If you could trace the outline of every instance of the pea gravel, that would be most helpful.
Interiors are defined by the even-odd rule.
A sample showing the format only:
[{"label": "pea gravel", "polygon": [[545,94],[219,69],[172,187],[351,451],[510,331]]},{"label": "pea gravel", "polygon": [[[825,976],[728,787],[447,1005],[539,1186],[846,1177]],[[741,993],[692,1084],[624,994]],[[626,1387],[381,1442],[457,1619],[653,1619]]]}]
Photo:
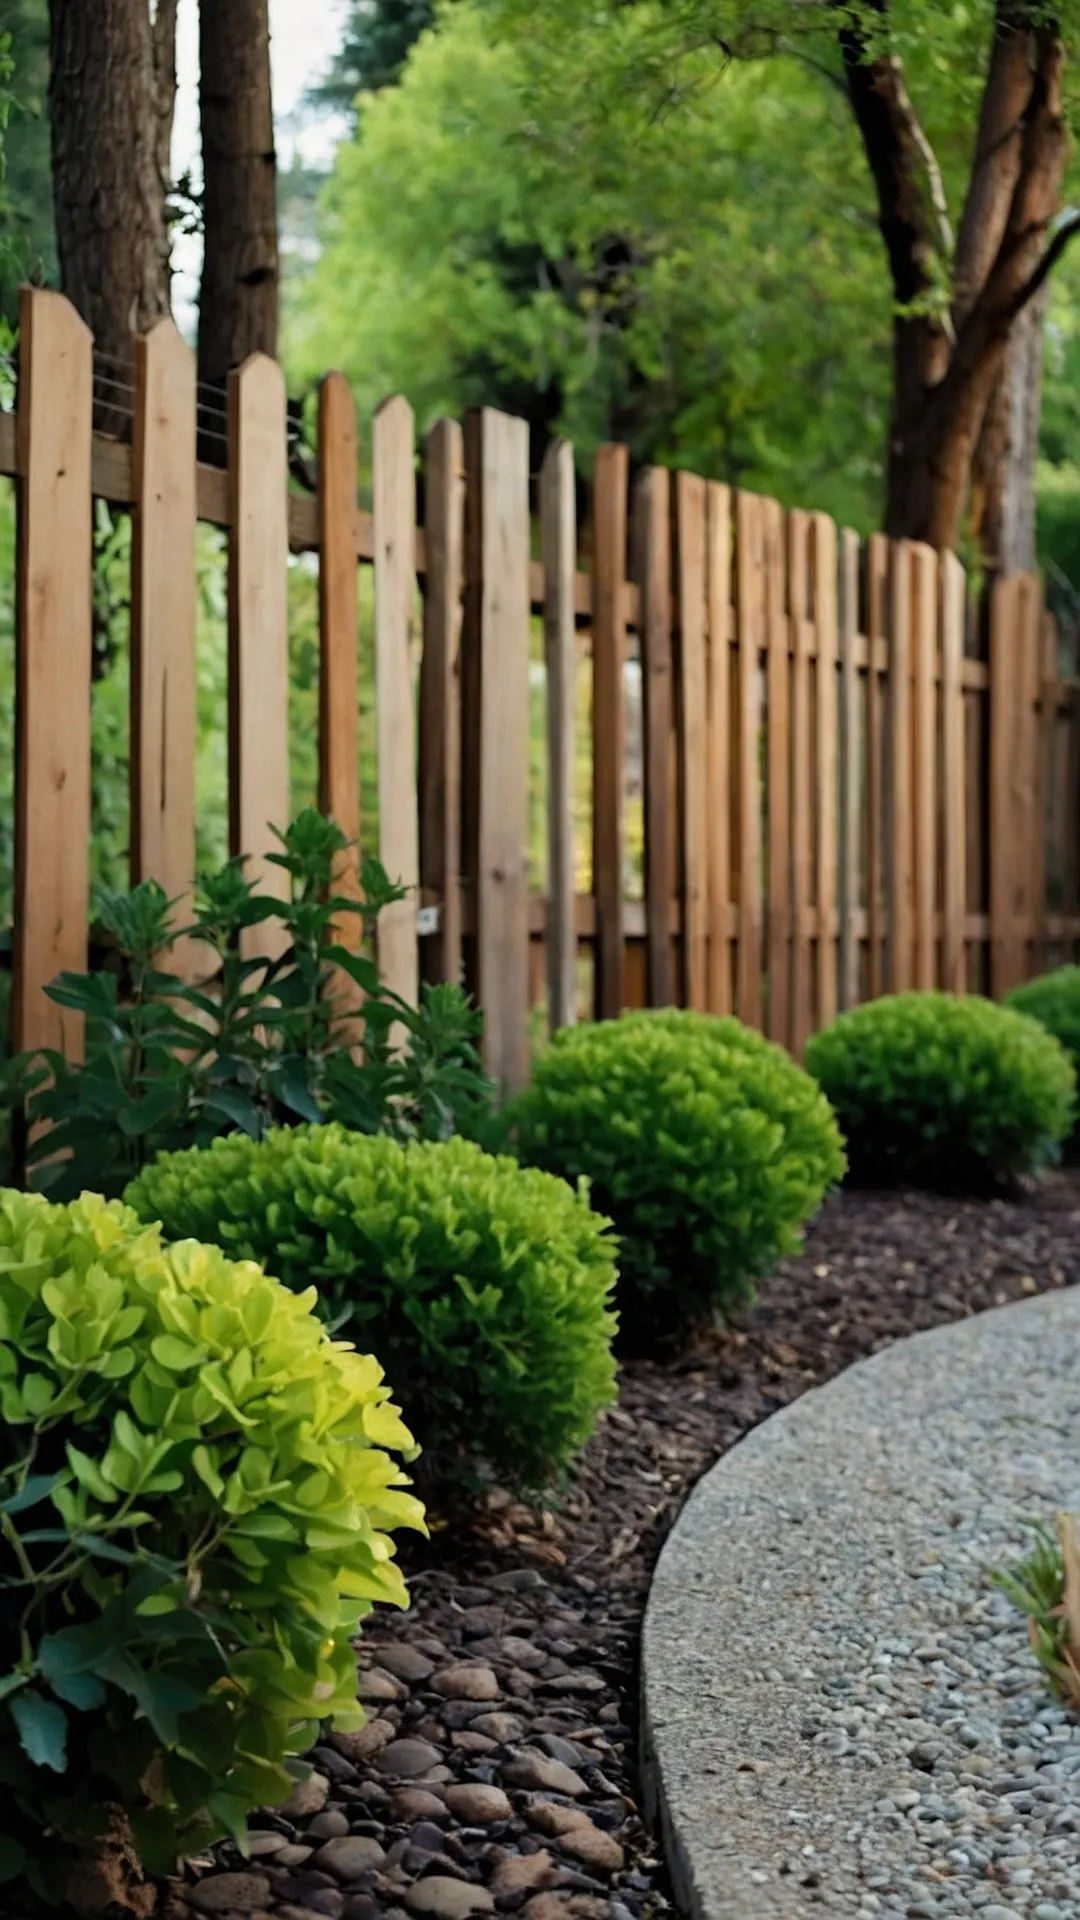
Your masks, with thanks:
[{"label": "pea gravel", "polygon": [[989,1583],[986,1570],[1021,1555],[1027,1519],[1080,1508],[1080,1290],[1069,1289],[898,1342],[777,1414],[725,1455],[692,1495],[661,1556],[650,1598],[643,1645],[643,1734],[647,1782],[661,1818],[680,1905],[703,1920],[798,1920],[824,1913],[924,1920],[969,1913],[991,1920],[1080,1920],[1080,1723],[1056,1705],[1029,1650],[1025,1622]]}]

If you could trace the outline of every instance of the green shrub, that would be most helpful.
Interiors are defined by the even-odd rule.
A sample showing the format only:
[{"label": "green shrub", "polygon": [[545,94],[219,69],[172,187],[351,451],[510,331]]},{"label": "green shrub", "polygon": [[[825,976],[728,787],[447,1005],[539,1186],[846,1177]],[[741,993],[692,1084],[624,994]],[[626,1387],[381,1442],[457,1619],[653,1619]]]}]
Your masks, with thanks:
[{"label": "green shrub", "polygon": [[222,1832],[242,1840],[249,1809],[285,1798],[294,1781],[285,1757],[307,1750],[324,1718],[358,1724],[352,1635],[373,1601],[406,1602],[388,1534],[395,1526],[422,1526],[422,1510],[386,1449],[413,1450],[375,1361],[332,1341],[311,1312],[314,1293],[296,1297],[253,1265],[230,1262],[219,1249],[190,1243],[168,1248],[126,1208],[89,1195],[65,1206],[8,1190],[0,1194],[0,1742],[0,1878],[24,1877],[44,1896],[59,1899],[81,1850],[93,1852],[104,1820],[121,1814],[149,1871],[160,1873]]},{"label": "green shrub", "polygon": [[215,1239],[230,1252],[266,1262],[291,1288],[316,1285],[325,1317],[362,1341],[370,1329],[432,1476],[450,1479],[487,1461],[510,1479],[537,1485],[583,1444],[613,1393],[611,1293],[616,1255],[604,1222],[591,1212],[585,1195],[462,1140],[405,1144],[329,1128],[276,1131],[259,1144],[234,1134],[204,1151],[164,1156],[130,1186],[127,1197],[144,1218],[160,1220],[167,1235]]},{"label": "green shrub", "polygon": [[[113,1198],[158,1152],[199,1145],[236,1128],[257,1138],[275,1124],[335,1119],[356,1130],[443,1139],[457,1130],[488,1141],[495,1136],[494,1085],[483,1072],[477,1048],[481,1019],[457,985],[422,986],[419,1007],[411,1007],[382,982],[372,959],[353,949],[384,908],[405,897],[374,859],[361,862],[362,901],[336,893],[335,881],[349,844],[335,824],[309,807],[279,837],[282,850],[267,857],[286,877],[285,899],[257,893],[239,858],[199,883],[192,925],[179,929],[165,891],[152,879],[125,893],[102,893],[97,900],[98,929],[112,944],[112,963],[85,974],[63,973],[46,989],[53,1002],[86,1017],[86,1059],[72,1062],[53,1050],[26,1053],[2,1065],[0,1100],[26,1118],[32,1185],[60,1200],[89,1188]],[[172,944],[185,936],[199,955],[197,985],[161,970]],[[246,954],[244,934],[269,924],[276,958]],[[351,1009],[343,1006],[342,983],[350,984]],[[363,1054],[355,1052],[357,1024],[362,1026]]]},{"label": "green shrub", "polygon": [[862,1184],[910,1183],[977,1191],[1052,1162],[1072,1123],[1076,1074],[1063,1048],[1032,1019],[978,997],[959,998],[942,992],[915,992],[876,1000],[845,1014],[810,1042],[806,1061],[834,1107],[847,1142],[851,1177]]},{"label": "green shrub", "polygon": [[612,1218],[620,1239],[618,1310],[628,1339],[678,1335],[705,1315],[752,1297],[752,1281],[800,1245],[800,1228],[845,1169],[837,1126],[820,1091],[781,1049],[732,1020],[668,1010],[563,1031],[537,1062],[532,1085],[509,1110],[522,1159],[573,1181],[588,1179],[594,1203]]},{"label": "green shrub", "polygon": [[1007,997],[1006,1004],[1018,1012],[1035,1019],[1062,1044],[1072,1060],[1075,1069],[1080,1073],[1080,966],[1066,964],[1028,982],[1016,989]]}]

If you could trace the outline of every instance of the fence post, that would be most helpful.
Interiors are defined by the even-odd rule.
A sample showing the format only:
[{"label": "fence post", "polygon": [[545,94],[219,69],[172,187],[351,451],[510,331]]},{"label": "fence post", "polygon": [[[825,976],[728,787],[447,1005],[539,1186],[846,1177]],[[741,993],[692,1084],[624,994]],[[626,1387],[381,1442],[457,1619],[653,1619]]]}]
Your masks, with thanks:
[{"label": "fence post", "polygon": [[547,976],[549,1029],[553,1031],[575,1023],[577,950],[573,818],[573,790],[575,747],[574,711],[577,656],[575,605],[577,542],[573,448],[567,440],[556,440],[547,450],[541,475],[540,526],[544,587],[544,621],[547,709],[548,792]]},{"label": "fence post", "polygon": [[24,289],[21,295],[17,430],[19,459],[16,653],[15,906],[12,1042],[14,1051],[43,1047],[61,1049],[73,1060],[82,1054],[82,1018],[49,1002],[43,990],[63,969],[81,970],[86,965],[89,897],[91,606],[92,579],[91,464],[92,342],[87,328],[66,300],[53,292]]},{"label": "fence post", "polygon": [[778,503],[768,499],[760,504],[764,517],[764,552],[766,572],[766,690],[768,875],[767,940],[768,1036],[785,1047],[791,1042],[792,888],[791,838],[792,824],[791,795],[791,671],[784,516]]},{"label": "fence post", "polygon": [[[231,526],[229,549],[229,804],[231,853],[248,857],[245,871],[267,895],[284,899],[289,877],[264,857],[278,848],[271,827],[287,828],[291,811],[288,698],[288,494],[285,384],[281,368],[265,355],[254,355],[230,378],[228,431]],[[280,954],[288,937],[279,923],[270,922],[247,930],[242,941],[244,953]]]},{"label": "fence post", "polygon": [[793,510],[788,517],[788,590],[793,663],[791,702],[792,753],[791,794],[792,816],[792,970],[791,1051],[800,1060],[813,1026],[813,954],[810,925],[813,884],[813,799],[811,757],[811,703],[809,593],[809,522],[806,513]]},{"label": "fence post", "polygon": [[947,991],[960,994],[966,992],[966,918],[967,902],[966,837],[965,698],[962,674],[963,663],[966,581],[964,569],[954,554],[944,553],[940,559],[939,588],[942,709],[942,802],[944,843],[943,856],[942,987]]},{"label": "fence post", "polygon": [[761,770],[759,758],[761,726],[760,659],[764,641],[765,583],[763,556],[763,503],[750,493],[739,493],[736,510],[737,540],[736,551],[738,654],[737,679],[738,798],[737,814],[738,890],[737,1011],[742,1022],[760,1028],[762,1020],[761,968],[762,946],[761,859]]},{"label": "fence post", "polygon": [[1028,941],[1033,937],[1035,860],[1034,841],[1038,824],[1036,756],[1039,738],[1035,710],[1041,666],[1040,629],[1042,605],[1039,581],[1026,574],[1014,574],[996,582],[992,591],[990,625],[990,781],[989,845],[991,938],[991,992],[999,998],[1027,977]]},{"label": "fence post", "polygon": [[937,979],[937,780],[938,776],[936,675],[938,626],[937,588],[939,567],[936,552],[922,543],[910,548],[912,573],[913,763],[913,817],[912,821],[914,930],[913,986],[921,990],[933,990]]},{"label": "fence post", "polygon": [[529,962],[527,820],[530,594],[530,537],[527,424],[494,409],[470,412],[466,424],[466,590],[462,650],[465,873],[474,882],[475,930],[469,944],[467,977],[484,1012],[486,1067],[508,1092],[523,1085],[528,1075]]},{"label": "fence post", "polygon": [[816,641],[816,783],[817,787],[816,890],[817,916],[816,983],[816,1024],[821,1027],[829,1026],[836,1017],[838,988],[838,954],[837,950],[839,762],[838,739],[838,634],[837,529],[832,519],[820,512],[813,515],[813,613]]},{"label": "fence post", "polygon": [[888,889],[888,986],[891,993],[907,991],[913,983],[914,927],[914,871],[912,729],[912,641],[911,548],[906,541],[892,542],[891,558],[887,749],[888,829],[887,877]]},{"label": "fence post", "polygon": [[860,771],[858,751],[859,681],[856,645],[859,629],[859,576],[860,546],[858,533],[846,528],[840,534],[839,609],[839,749],[840,757],[839,888],[839,1005],[844,1009],[856,1006],[860,996],[859,940],[856,923],[860,889]]}]

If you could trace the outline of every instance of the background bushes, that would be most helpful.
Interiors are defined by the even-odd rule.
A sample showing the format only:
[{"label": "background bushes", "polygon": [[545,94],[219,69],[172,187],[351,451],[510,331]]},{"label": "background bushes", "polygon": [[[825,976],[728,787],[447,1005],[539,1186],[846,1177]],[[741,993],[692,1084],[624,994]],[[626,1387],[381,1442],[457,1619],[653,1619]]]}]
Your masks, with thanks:
[{"label": "background bushes", "polygon": [[168,1237],[213,1238],[238,1255],[262,1260],[292,1288],[317,1287],[321,1312],[350,1339],[373,1340],[424,1452],[423,1471],[452,1477],[488,1458],[504,1477],[537,1485],[566,1463],[591,1433],[599,1410],[615,1397],[610,1298],[615,1272],[615,1246],[584,1194],[461,1140],[405,1144],[329,1127],[275,1131],[259,1144],[238,1134],[216,1141],[210,1149],[163,1156],[129,1187],[128,1198],[144,1218],[160,1220]]},{"label": "background bushes", "polygon": [[1065,965],[1023,984],[1009,995],[1006,1003],[1016,1011],[1034,1018],[1063,1045],[1075,1068],[1080,1072],[1080,966]]},{"label": "background bushes", "polygon": [[1034,1020],[978,997],[960,998],[943,993],[917,992],[887,997],[847,1012],[809,1043],[806,1062],[835,1109],[846,1140],[852,1179],[864,1184],[910,1183],[978,1190],[998,1181],[1038,1169],[1053,1159],[1071,1129],[1076,1075],[1064,1049]]},{"label": "background bushes", "polygon": [[611,1218],[619,1235],[619,1317],[629,1340],[678,1336],[702,1316],[751,1297],[753,1280],[800,1244],[800,1229],[845,1169],[837,1125],[817,1085],[779,1048],[735,1021],[680,1011],[664,1011],[560,1032],[536,1064],[532,1085],[510,1108],[522,1160],[571,1180],[588,1179],[594,1205]]},{"label": "background bushes", "polygon": [[405,1604],[405,1588],[392,1556],[391,1529],[422,1524],[422,1511],[390,1451],[414,1451],[374,1360],[335,1345],[312,1314],[313,1293],[296,1297],[253,1265],[230,1262],[219,1249],[190,1243],[169,1249],[126,1208],[89,1196],[64,1206],[10,1191],[0,1194],[0,1630],[0,1879],[27,1878],[39,1893],[61,1900],[74,1859],[93,1844],[110,1807],[123,1811],[145,1869],[158,1875],[220,1833],[242,1837],[248,1810],[289,1794],[286,1756],[309,1748],[323,1719],[358,1725],[353,1634],[373,1601]]}]

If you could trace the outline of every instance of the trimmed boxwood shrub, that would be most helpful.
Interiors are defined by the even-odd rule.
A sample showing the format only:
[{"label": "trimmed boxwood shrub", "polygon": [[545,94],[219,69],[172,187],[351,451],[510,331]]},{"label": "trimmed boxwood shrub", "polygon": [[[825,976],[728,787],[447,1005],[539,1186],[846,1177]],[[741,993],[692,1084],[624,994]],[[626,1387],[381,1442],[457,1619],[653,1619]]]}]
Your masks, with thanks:
[{"label": "trimmed boxwood shrub", "polygon": [[1080,1072],[1080,966],[1064,965],[1035,978],[1017,988],[1007,997],[1006,1004],[1018,1012],[1035,1019],[1064,1046],[1076,1069]]},{"label": "trimmed boxwood shrub", "polygon": [[575,1027],[559,1034],[537,1063],[532,1085],[510,1107],[521,1159],[572,1180],[588,1179],[593,1201],[614,1223],[620,1239],[618,1304],[627,1339],[676,1338],[704,1316],[752,1298],[752,1282],[801,1244],[800,1229],[845,1170],[837,1123],[819,1089],[783,1050],[735,1021],[673,1010]]},{"label": "trimmed boxwood shrub", "polygon": [[216,1239],[231,1252],[264,1261],[291,1288],[317,1287],[322,1313],[351,1337],[374,1340],[424,1454],[422,1468],[431,1478],[454,1479],[488,1463],[509,1479],[536,1486],[562,1467],[591,1434],[598,1414],[614,1397],[613,1329],[614,1243],[583,1193],[460,1139],[406,1145],[332,1127],[276,1130],[259,1144],[239,1134],[217,1140],[209,1149],[162,1156],[127,1191],[142,1217],[161,1221],[166,1235]]},{"label": "trimmed boxwood shrub", "polygon": [[375,1361],[332,1341],[312,1312],[313,1292],[295,1296],[256,1267],[192,1242],[168,1248],[124,1206],[88,1195],[63,1206],[9,1190],[0,1194],[0,1829],[0,1879],[27,1879],[39,1894],[80,1907],[88,1875],[106,1872],[135,1845],[147,1869],[160,1874],[222,1832],[242,1840],[249,1809],[285,1798],[295,1782],[285,1759],[308,1749],[325,1719],[358,1726],[353,1635],[372,1602],[407,1602],[389,1534],[396,1526],[423,1526],[423,1514],[391,1452],[414,1452]]},{"label": "trimmed boxwood shrub", "polygon": [[1072,1125],[1076,1074],[1062,1046],[1032,1019],[984,999],[933,992],[915,992],[882,998],[846,1013],[808,1044],[807,1062],[835,1109],[847,1142],[851,1179],[866,1185],[902,1182],[975,1191],[1052,1163]]}]

